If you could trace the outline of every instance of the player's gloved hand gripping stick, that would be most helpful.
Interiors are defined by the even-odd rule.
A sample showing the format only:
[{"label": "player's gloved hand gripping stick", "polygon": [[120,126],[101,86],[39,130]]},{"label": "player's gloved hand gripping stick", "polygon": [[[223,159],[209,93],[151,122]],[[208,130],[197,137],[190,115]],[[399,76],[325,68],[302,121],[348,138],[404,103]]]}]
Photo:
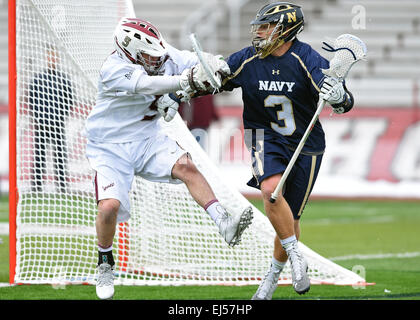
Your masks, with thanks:
[{"label": "player's gloved hand gripping stick", "polygon": [[[348,73],[353,64],[360,60],[365,58],[367,51],[366,46],[362,40],[355,36],[350,34],[344,34],[335,39],[334,47],[324,42],[327,47],[323,49],[331,52],[335,52],[334,56],[330,62],[330,68],[322,71],[326,76],[335,78],[342,82]],[[326,102],[326,99],[321,99],[319,103],[316,111],[298,146],[295,151],[278,184],[271,196],[270,201],[273,204],[276,200],[279,193],[282,189],[287,178],[292,168],[316,122]]]},{"label": "player's gloved hand gripping stick", "polygon": [[213,93],[219,90],[222,84],[221,78],[230,74],[230,68],[221,55],[217,55],[215,56],[207,52],[203,52],[200,44],[195,34],[190,34],[189,38],[200,63],[191,69],[184,70],[181,81],[181,86],[184,90],[180,90],[175,93],[170,93],[163,96],[157,101],[158,110],[166,121],[170,121],[175,117],[180,103],[189,101],[194,93],[197,93],[197,90],[208,93]]},{"label": "player's gloved hand gripping stick", "polygon": [[192,32],[189,36],[192,46],[205,72],[211,87],[212,91],[218,91],[222,84],[221,77],[220,73],[225,76],[231,73],[229,67],[221,55],[214,56],[205,52],[203,52],[200,44],[196,36]]}]

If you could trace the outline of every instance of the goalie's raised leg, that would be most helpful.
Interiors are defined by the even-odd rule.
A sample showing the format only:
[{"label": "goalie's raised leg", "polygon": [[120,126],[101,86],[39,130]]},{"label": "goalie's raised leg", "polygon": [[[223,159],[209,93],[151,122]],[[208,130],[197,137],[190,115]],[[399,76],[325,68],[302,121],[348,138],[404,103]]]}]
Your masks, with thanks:
[{"label": "goalie's raised leg", "polygon": [[253,212],[251,207],[247,207],[239,214],[229,213],[220,203],[216,198],[210,186],[204,176],[199,171],[194,164],[188,154],[184,154],[176,163],[172,170],[172,176],[184,182],[193,198],[199,205],[203,207],[215,223],[219,229],[219,232],[225,240],[229,246],[233,247],[239,243],[243,232],[250,224],[253,218]]}]

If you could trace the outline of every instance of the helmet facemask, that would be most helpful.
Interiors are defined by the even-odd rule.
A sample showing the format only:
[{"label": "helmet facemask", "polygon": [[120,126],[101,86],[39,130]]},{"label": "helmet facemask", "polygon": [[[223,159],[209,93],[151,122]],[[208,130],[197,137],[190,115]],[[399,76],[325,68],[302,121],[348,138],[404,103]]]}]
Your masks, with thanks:
[{"label": "helmet facemask", "polygon": [[[283,36],[283,26],[280,22],[276,24],[271,32],[267,37],[268,32],[273,24],[267,23],[262,24],[258,25],[251,25],[252,40],[252,44],[259,55],[260,55],[261,60],[269,55],[284,43]],[[265,37],[260,36],[261,33],[265,35]]]},{"label": "helmet facemask", "polygon": [[150,75],[154,75],[163,74],[164,70],[163,66],[167,59],[168,59],[168,55],[166,54],[162,56],[159,56],[155,57],[150,55],[143,51],[139,50],[137,53],[137,64],[138,64],[142,65],[146,72]]}]

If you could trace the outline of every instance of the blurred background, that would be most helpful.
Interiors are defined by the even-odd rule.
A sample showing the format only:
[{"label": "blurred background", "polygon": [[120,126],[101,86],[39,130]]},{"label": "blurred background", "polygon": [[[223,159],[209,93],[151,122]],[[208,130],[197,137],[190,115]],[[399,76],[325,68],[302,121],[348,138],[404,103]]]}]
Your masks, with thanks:
[{"label": "blurred background", "polygon": [[[420,199],[420,0],[383,1],[375,0],[356,1],[346,0],[323,0],[297,1],[292,2],[301,5],[305,15],[305,29],[297,38],[308,43],[325,57],[331,59],[331,54],[321,49],[322,43],[345,33],[357,34],[368,46],[368,59],[355,65],[347,80],[347,86],[354,95],[356,103],[351,113],[344,115],[331,115],[331,109],[326,107],[321,117],[321,122],[326,132],[327,148],[319,177],[313,191],[313,197],[351,197]],[[132,0],[137,17],[150,21],[160,30],[166,40],[179,49],[192,50],[187,35],[192,32],[196,33],[205,51],[221,54],[225,57],[251,44],[251,39],[249,23],[261,7],[270,1],[252,0],[208,0],[204,2],[195,0]],[[256,194],[253,189],[246,187],[246,183],[251,176],[249,154],[242,142],[242,113],[241,91],[237,90],[231,93],[222,93],[204,101],[196,101],[181,108],[180,113],[203,147],[216,164],[241,192],[248,195]],[[0,147],[3,151],[0,155],[0,193],[8,193],[8,40],[6,31],[0,34]],[[0,0],[0,30],[7,30],[7,0]]]}]

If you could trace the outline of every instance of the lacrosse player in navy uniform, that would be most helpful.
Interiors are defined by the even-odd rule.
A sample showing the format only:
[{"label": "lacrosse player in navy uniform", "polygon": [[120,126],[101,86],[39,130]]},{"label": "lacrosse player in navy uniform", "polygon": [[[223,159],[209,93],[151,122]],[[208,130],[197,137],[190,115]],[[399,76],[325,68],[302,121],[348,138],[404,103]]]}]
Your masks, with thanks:
[{"label": "lacrosse player in navy uniform", "polygon": [[227,61],[232,74],[223,80],[222,89],[228,91],[241,87],[244,107],[243,116],[246,143],[251,152],[252,160],[253,177],[247,184],[261,190],[266,213],[276,232],[272,262],[270,268],[253,297],[256,300],[271,299],[276,288],[280,274],[288,258],[291,265],[293,287],[297,293],[302,294],[310,290],[310,281],[307,275],[307,263],[297,244],[300,233],[299,221],[318,174],[325,146],[324,132],[321,123],[317,121],[289,176],[279,197],[275,203],[270,203],[270,197],[277,185],[316,110],[319,98],[327,101],[336,113],[345,113],[353,107],[353,97],[343,83],[322,73],[322,69],[329,69],[329,62],[307,44],[299,41],[296,36],[304,27],[304,14],[299,6],[284,2],[277,2],[265,6],[260,10],[251,24],[253,36],[252,45],[232,54]]}]

